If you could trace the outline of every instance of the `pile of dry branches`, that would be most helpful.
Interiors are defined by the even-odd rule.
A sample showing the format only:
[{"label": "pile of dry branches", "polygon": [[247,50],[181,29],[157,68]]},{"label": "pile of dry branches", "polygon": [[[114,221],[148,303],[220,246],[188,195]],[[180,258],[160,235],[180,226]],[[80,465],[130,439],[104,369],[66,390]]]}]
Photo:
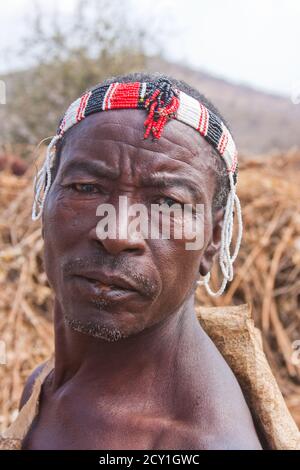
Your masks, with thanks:
[{"label": "pile of dry branches", "polygon": [[[203,289],[198,290],[198,299],[208,305],[227,305],[247,302],[251,304],[256,325],[262,329],[265,349],[270,363],[291,411],[300,426],[300,364],[293,363],[293,342],[300,339],[300,216],[299,212],[300,190],[299,180],[300,172],[300,152],[292,151],[287,154],[243,160],[240,166],[239,193],[242,202],[245,231],[244,239],[236,267],[235,279],[221,298],[213,299],[207,297]],[[32,198],[32,177],[35,169],[31,168],[23,177],[17,177],[6,171],[0,172],[0,203],[1,209],[0,226],[0,339],[6,343],[6,365],[0,365],[1,392],[0,397],[0,431],[15,417],[23,384],[32,369],[51,354],[53,347],[53,337],[51,321],[52,297],[42,265],[42,241],[39,223],[33,223],[30,218]],[[212,277],[213,282],[217,282],[217,272]]]}]

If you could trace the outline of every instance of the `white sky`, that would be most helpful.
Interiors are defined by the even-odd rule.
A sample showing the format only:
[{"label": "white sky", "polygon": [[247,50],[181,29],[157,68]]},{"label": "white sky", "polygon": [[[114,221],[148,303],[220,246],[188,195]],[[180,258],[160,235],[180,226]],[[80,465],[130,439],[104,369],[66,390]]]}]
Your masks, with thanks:
[{"label": "white sky", "polygon": [[[293,87],[300,82],[300,0],[131,0],[140,18],[147,18],[147,14],[156,15],[160,23],[171,31],[165,46],[166,55],[171,59],[187,63],[194,67],[231,80],[244,83],[267,91],[289,95]],[[34,0],[11,0],[0,3],[0,53],[8,46],[15,46],[26,28],[24,18],[34,3]],[[76,0],[48,0],[48,2],[37,0],[44,11],[56,5],[65,13],[72,11]],[[16,66],[16,62],[4,60],[0,58],[0,72]]]}]

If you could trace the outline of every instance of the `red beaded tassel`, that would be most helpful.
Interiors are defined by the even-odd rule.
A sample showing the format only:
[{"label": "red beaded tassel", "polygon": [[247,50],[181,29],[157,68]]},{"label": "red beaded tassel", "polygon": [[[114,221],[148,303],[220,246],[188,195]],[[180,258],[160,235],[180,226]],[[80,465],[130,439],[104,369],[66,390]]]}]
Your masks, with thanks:
[{"label": "red beaded tassel", "polygon": [[145,102],[145,107],[149,109],[147,118],[144,123],[146,130],[144,134],[144,138],[147,139],[151,133],[156,140],[160,138],[165,125],[168,119],[172,118],[175,114],[179,106],[179,100],[177,96],[173,96],[170,103],[165,107],[163,100],[158,101],[158,98],[162,90],[156,89],[152,95]]}]

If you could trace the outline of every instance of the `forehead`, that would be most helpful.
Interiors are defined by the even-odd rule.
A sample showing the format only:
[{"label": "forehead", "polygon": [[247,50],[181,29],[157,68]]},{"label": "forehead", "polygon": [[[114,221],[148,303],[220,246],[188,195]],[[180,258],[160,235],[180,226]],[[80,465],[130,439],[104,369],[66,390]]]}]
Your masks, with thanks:
[{"label": "forehead", "polygon": [[131,159],[134,165],[143,166],[146,171],[156,171],[156,166],[163,164],[165,170],[184,169],[188,172],[193,170],[202,174],[213,169],[212,148],[197,131],[186,125],[173,119],[166,124],[160,139],[155,141],[150,137],[144,140],[144,122],[147,116],[144,110],[115,110],[111,111],[101,112],[89,116],[69,130],[66,134],[61,159],[61,168],[72,161],[86,159],[102,159],[113,166],[120,165],[124,159]]}]

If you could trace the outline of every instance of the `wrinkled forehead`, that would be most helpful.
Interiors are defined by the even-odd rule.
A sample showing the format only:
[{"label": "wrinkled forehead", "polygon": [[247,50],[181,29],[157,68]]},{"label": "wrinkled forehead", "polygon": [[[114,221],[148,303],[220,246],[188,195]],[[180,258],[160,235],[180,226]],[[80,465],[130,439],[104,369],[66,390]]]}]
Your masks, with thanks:
[{"label": "wrinkled forehead", "polygon": [[173,119],[166,124],[160,140],[144,139],[144,122],[147,114],[142,110],[131,110],[125,109],[108,111],[103,113],[96,113],[89,116],[66,132],[61,154],[62,160],[75,158],[78,153],[82,154],[84,151],[85,158],[94,158],[101,152],[104,154],[117,148],[126,147],[127,154],[140,155],[149,159],[159,156],[185,163],[196,169],[202,170],[206,167],[212,167],[213,163],[212,154],[212,148],[202,136],[189,126]]}]

